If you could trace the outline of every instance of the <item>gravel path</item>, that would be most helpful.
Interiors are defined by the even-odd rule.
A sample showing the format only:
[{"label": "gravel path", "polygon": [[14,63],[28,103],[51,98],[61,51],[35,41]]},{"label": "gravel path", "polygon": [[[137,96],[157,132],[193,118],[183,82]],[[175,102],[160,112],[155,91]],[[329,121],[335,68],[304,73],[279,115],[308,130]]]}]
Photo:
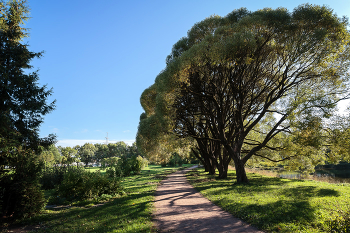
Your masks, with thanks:
[{"label": "gravel path", "polygon": [[168,176],[157,188],[155,206],[156,210],[154,216],[157,229],[161,232],[179,232],[183,233],[188,232],[213,232],[217,233],[226,232],[262,232],[234,217],[206,199],[189,184],[184,174],[191,168],[185,170],[176,172]]}]

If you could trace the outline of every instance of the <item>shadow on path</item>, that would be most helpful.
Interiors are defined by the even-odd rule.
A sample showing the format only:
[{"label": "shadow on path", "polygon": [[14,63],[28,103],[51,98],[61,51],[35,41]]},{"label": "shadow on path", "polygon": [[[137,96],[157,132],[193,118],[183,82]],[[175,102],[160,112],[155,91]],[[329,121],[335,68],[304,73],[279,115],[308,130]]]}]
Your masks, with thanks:
[{"label": "shadow on path", "polygon": [[227,213],[204,197],[198,192],[188,183],[184,174],[185,173],[192,168],[179,171],[167,176],[167,179],[162,181],[158,187],[156,193],[155,207],[156,209],[154,218],[155,218],[157,228],[162,232],[218,232],[262,232]]}]

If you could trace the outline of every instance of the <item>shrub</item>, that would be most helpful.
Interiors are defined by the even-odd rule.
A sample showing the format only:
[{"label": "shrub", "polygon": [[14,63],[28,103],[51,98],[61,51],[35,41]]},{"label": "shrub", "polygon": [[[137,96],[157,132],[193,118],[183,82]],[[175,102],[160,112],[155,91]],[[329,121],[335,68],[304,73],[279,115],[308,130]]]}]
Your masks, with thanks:
[{"label": "shrub", "polygon": [[120,173],[120,177],[130,176],[132,171],[132,163],[128,160],[131,160],[126,156],[121,156],[121,157],[118,161],[116,168],[119,172]]},{"label": "shrub", "polygon": [[109,178],[115,178],[120,177],[121,174],[120,171],[117,170],[116,167],[110,167],[106,169],[106,171],[105,175]]},{"label": "shrub", "polygon": [[46,167],[43,171],[41,176],[40,181],[41,184],[43,189],[46,190],[53,189],[60,185],[63,180],[64,174],[69,170],[81,169],[74,166],[70,166],[66,167],[61,166],[59,167]]},{"label": "shrub", "polygon": [[102,194],[98,199],[100,201],[108,201],[114,197],[111,195],[106,194]]},{"label": "shrub", "polygon": [[140,174],[140,173],[142,169],[145,165],[144,163],[144,159],[139,155],[137,156],[133,156],[130,160],[131,165],[131,169],[132,173],[136,174]]},{"label": "shrub", "polygon": [[121,188],[119,179],[105,176],[98,172],[91,173],[82,169],[80,170],[73,170],[69,171],[65,174],[62,182],[58,189],[58,195],[60,198],[64,198],[69,201],[78,200],[97,198],[103,194],[114,195],[121,191]]},{"label": "shrub", "polygon": [[118,160],[117,164],[108,168],[107,167],[106,173],[108,177],[124,177],[128,176],[132,174],[139,174],[143,168],[147,165],[148,165],[148,160],[143,158],[142,157],[138,155],[139,156],[133,156],[130,158],[126,156],[121,156]]}]

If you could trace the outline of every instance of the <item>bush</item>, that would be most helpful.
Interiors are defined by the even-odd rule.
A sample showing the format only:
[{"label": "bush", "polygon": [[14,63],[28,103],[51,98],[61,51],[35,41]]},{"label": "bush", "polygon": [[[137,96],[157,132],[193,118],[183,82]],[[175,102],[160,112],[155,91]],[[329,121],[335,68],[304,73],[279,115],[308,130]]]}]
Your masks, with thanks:
[{"label": "bush", "polygon": [[118,161],[116,168],[118,174],[119,172],[121,178],[122,177],[130,176],[132,171],[132,163],[128,160],[131,160],[126,156],[121,156],[121,157]]},{"label": "bush", "polygon": [[135,174],[140,174],[140,173],[142,169],[145,165],[144,163],[144,159],[139,155],[137,156],[133,156],[130,161],[131,165],[132,172]]},{"label": "bush", "polygon": [[53,189],[60,185],[63,180],[64,174],[69,170],[81,169],[74,166],[62,167],[46,167],[43,171],[41,176],[40,181],[41,184],[43,189],[46,190]]},{"label": "bush", "polygon": [[107,176],[110,177],[124,177],[129,176],[132,174],[139,174],[143,168],[147,165],[148,165],[148,160],[143,158],[142,157],[138,155],[139,156],[133,156],[130,158],[126,157],[128,156],[123,156],[119,158],[117,164],[108,168],[106,171]]},{"label": "bush", "polygon": [[103,194],[111,195],[115,195],[121,191],[120,181],[116,178],[112,178],[103,175],[99,172],[93,172],[95,173],[88,172],[82,169],[78,170],[79,169],[68,171],[64,176],[64,178],[61,184],[58,188],[58,198],[64,198],[69,201],[78,200],[83,200],[88,199],[97,198]]}]

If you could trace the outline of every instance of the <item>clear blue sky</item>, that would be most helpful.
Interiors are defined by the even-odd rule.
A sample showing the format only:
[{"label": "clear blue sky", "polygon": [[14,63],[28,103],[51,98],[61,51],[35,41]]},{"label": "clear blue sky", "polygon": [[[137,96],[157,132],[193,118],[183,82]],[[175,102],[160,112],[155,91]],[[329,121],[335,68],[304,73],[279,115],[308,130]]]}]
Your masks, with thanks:
[{"label": "clear blue sky", "polygon": [[[139,101],[140,96],[144,89],[153,84],[156,76],[165,66],[165,58],[170,52],[173,45],[196,23],[213,14],[224,16],[236,9],[245,7],[252,11],[268,7],[272,8],[285,7],[291,11],[305,1],[296,0],[292,1],[247,0],[243,1],[231,0],[185,0],[163,1],[141,0],[137,1],[107,0],[62,0],[58,1],[44,0],[28,0],[32,18],[25,24],[30,30],[29,47],[32,52],[45,51],[44,57],[31,62],[35,69],[39,69],[40,85],[47,84],[54,92],[50,100],[57,99],[57,105],[56,110],[46,116],[39,130],[42,137],[54,132],[59,140],[57,145],[68,146],[73,146],[87,142],[103,142],[108,131],[110,142],[119,141],[131,142],[135,140],[140,115],[143,111]],[[350,16],[350,0],[309,0],[309,4],[328,5],[339,16]]]}]

